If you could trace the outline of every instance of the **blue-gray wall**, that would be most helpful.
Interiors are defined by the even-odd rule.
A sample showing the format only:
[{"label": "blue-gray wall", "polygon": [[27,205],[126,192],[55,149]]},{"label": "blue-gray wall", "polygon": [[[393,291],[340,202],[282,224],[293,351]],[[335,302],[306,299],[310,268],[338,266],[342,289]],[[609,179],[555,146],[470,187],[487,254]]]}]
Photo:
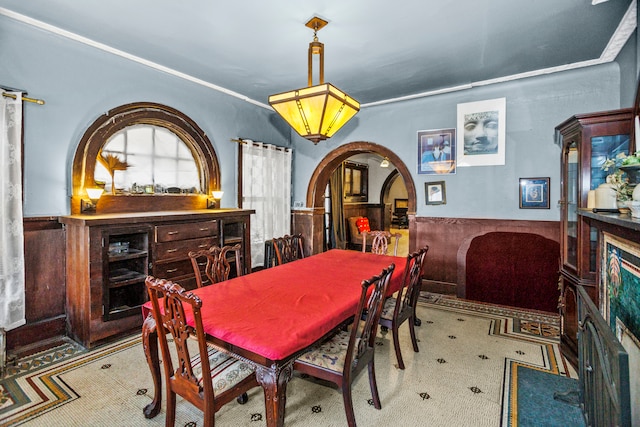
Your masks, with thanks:
[{"label": "blue-gray wall", "polygon": [[[621,73],[619,63],[614,63],[398,103],[365,108],[333,138],[315,145],[294,135],[291,143],[289,129],[275,114],[266,109],[96,49],[0,16],[0,84],[27,89],[31,96],[46,99],[45,106],[26,104],[25,109],[25,216],[68,215],[71,163],[78,143],[87,127],[98,117],[110,109],[126,103],[146,101],[166,104],[183,112],[197,122],[211,140],[221,165],[224,206],[236,206],[237,148],[230,138],[243,137],[286,146],[292,144],[294,151],[293,201],[305,201],[310,176],[323,157],[338,146],[353,141],[369,141],[386,146],[395,151],[411,171],[417,171],[417,130],[456,127],[456,104],[506,96],[506,165],[458,168],[457,174],[437,178],[446,181],[447,205],[425,206],[424,182],[436,179],[414,173],[413,178],[418,194],[418,216],[551,220],[559,220],[559,212],[556,203],[559,197],[560,148],[554,143],[554,127],[574,114],[613,109],[630,106],[631,99],[621,103],[621,88],[635,87],[635,77],[630,84],[628,76],[622,84],[620,75],[635,76],[634,62],[627,56]],[[551,177],[551,210],[518,210],[518,181],[519,177]]]},{"label": "blue-gray wall", "polygon": [[268,110],[219,92],[62,37],[29,26],[0,15],[0,84],[28,90],[30,96],[46,100],[45,106],[25,103],[24,158],[24,216],[67,215],[70,210],[69,200],[71,167],[76,148],[87,127],[108,110],[124,104],[143,101],[161,103],[179,110],[194,120],[205,132],[212,143],[221,165],[221,181],[225,192],[222,207],[237,207],[237,145],[229,139],[240,137],[258,139],[281,145],[289,144],[289,129],[280,121],[274,122],[275,114]]},{"label": "blue-gray wall", "polygon": [[[298,137],[294,138],[294,182],[304,184],[295,186],[294,200],[305,201],[306,185],[319,160],[331,150],[342,144],[353,141],[369,141],[392,148],[413,173],[413,178],[417,191],[417,216],[550,220],[559,220],[558,208],[560,169],[560,149],[554,139],[554,127],[574,114],[620,108],[619,93],[619,66],[615,63],[456,92],[448,94],[362,109],[357,116],[330,140],[314,146]],[[502,166],[458,167],[456,175],[417,175],[417,130],[455,128],[457,104],[506,96],[506,164]],[[518,182],[519,177],[551,177],[550,210],[519,209]],[[425,205],[424,182],[445,180],[447,205]]]}]

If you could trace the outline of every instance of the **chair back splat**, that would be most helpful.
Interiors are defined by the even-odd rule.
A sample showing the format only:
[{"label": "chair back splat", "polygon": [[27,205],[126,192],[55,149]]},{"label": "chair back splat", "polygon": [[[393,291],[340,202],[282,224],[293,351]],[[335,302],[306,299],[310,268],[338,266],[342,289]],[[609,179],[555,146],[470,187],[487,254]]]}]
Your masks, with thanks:
[{"label": "chair back splat", "polygon": [[[180,395],[186,400],[204,412],[204,426],[213,426],[215,413],[225,404],[236,398],[240,401],[248,390],[258,385],[254,370],[250,364],[236,359],[207,345],[202,324],[201,308],[202,302],[199,297],[185,290],[178,284],[149,276],[145,281],[152,305],[152,313],[156,323],[163,364],[167,406],[166,413],[166,427],[175,425],[176,403],[176,394]],[[168,332],[172,336],[176,351],[175,364],[170,351],[167,336]],[[194,357],[190,353],[189,341],[195,339],[197,344]],[[189,318],[193,319],[194,327],[188,324]]]},{"label": "chair back splat", "polygon": [[397,255],[398,244],[401,233],[392,233],[388,231],[378,230],[374,230],[372,231],[366,231],[362,232],[362,252],[366,252],[367,240],[367,235],[371,236],[371,253],[384,255],[387,254],[389,240],[394,237],[395,241],[393,255]]},{"label": "chair back splat", "polygon": [[370,388],[375,408],[381,409],[381,405],[376,382],[374,358],[376,333],[384,299],[395,265],[392,264],[378,275],[363,281],[361,293],[354,319],[349,331],[341,329],[331,338],[324,342],[318,347],[300,356],[294,363],[294,370],[318,378],[335,383],[341,388],[347,420],[350,427],[356,426],[355,415],[353,409],[351,386],[352,382],[364,368],[368,367]]},{"label": "chair back splat", "polygon": [[387,298],[384,303],[379,322],[381,326],[392,330],[395,351],[399,369],[405,368],[400,349],[399,340],[399,328],[407,319],[414,351],[419,352],[415,333],[416,313],[416,306],[420,291],[422,278],[424,271],[424,265],[429,246],[426,246],[418,251],[408,255],[403,278],[403,283],[401,288],[394,297]]},{"label": "chair back splat", "polygon": [[232,262],[235,267],[235,277],[243,275],[243,267],[241,257],[241,245],[237,244],[233,246],[213,246],[208,249],[197,251],[191,251],[188,255],[191,261],[196,279],[196,284],[198,288],[211,284],[220,282],[229,279]]},{"label": "chair back splat", "polygon": [[304,239],[302,234],[296,234],[294,235],[286,235],[272,240],[276,257],[276,265],[279,265],[304,258],[305,257],[303,249]]}]

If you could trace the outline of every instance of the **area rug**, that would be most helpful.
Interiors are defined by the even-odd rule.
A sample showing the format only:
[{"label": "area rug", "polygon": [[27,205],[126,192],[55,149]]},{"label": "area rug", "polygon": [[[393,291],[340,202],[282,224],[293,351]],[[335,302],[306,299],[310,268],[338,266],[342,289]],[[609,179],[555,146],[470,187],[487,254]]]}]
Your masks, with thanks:
[{"label": "area rug", "polygon": [[[586,426],[581,410],[577,404],[578,380],[541,369],[527,366],[511,360],[509,368],[509,381],[506,385],[504,411],[506,421],[505,426],[531,427],[550,426]],[[567,396],[567,399],[555,399],[556,395]],[[566,400],[575,401],[569,404]]]},{"label": "area rug", "polygon": [[[382,409],[377,411],[372,405],[366,370],[353,383],[354,411],[358,424],[364,426],[493,426],[508,425],[510,414],[508,404],[515,387],[509,385],[512,363],[567,377],[576,377],[559,353],[557,331],[557,318],[553,316],[455,300],[424,295],[417,310],[422,325],[416,328],[420,351],[413,353],[407,326],[401,328],[401,343],[406,370],[398,370],[390,332],[379,332],[377,341],[376,370]],[[138,334],[88,352],[82,352],[65,359],[15,371],[0,383],[0,426],[163,426],[165,417],[164,410],[152,420],[145,419],[141,410],[152,400],[152,384]],[[296,375],[288,385],[285,422],[286,426],[346,426],[342,397],[339,390]],[[243,406],[231,401],[216,414],[216,424],[226,426],[265,426],[264,400],[262,390],[257,388],[250,391],[248,403]],[[202,426],[202,414],[192,406],[178,398],[176,426]]]}]

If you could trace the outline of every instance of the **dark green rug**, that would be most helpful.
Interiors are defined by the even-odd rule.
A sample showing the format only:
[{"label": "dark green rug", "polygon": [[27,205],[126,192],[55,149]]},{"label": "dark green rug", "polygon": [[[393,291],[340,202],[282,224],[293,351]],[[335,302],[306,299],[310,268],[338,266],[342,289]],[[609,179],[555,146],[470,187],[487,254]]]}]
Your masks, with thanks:
[{"label": "dark green rug", "polygon": [[577,392],[579,388],[578,380],[537,368],[524,366],[516,362],[512,362],[511,386],[509,407],[510,411],[509,418],[509,426],[526,427],[558,426],[573,427],[585,426],[583,415],[579,407],[558,399],[554,399],[554,394],[561,394],[569,392]]}]

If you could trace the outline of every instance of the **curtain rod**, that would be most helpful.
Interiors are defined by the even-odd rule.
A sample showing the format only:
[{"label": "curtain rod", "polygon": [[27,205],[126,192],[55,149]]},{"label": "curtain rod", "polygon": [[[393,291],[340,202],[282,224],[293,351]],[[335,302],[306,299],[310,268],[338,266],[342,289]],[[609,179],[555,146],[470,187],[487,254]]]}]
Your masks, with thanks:
[{"label": "curtain rod", "polygon": [[[44,105],[45,101],[41,99],[37,99],[24,96],[22,96],[22,100],[40,105]],[[10,93],[2,92],[2,95],[9,98],[16,99],[16,95]]]},{"label": "curtain rod", "polygon": [[[241,144],[247,144],[251,143],[249,141],[255,145],[259,145],[256,141],[248,140],[244,140],[240,138],[235,138],[230,139],[231,142],[235,142]],[[291,148],[278,146],[277,145],[269,144],[262,143],[262,144],[270,146],[277,150],[285,150],[283,151],[291,150]]]}]

